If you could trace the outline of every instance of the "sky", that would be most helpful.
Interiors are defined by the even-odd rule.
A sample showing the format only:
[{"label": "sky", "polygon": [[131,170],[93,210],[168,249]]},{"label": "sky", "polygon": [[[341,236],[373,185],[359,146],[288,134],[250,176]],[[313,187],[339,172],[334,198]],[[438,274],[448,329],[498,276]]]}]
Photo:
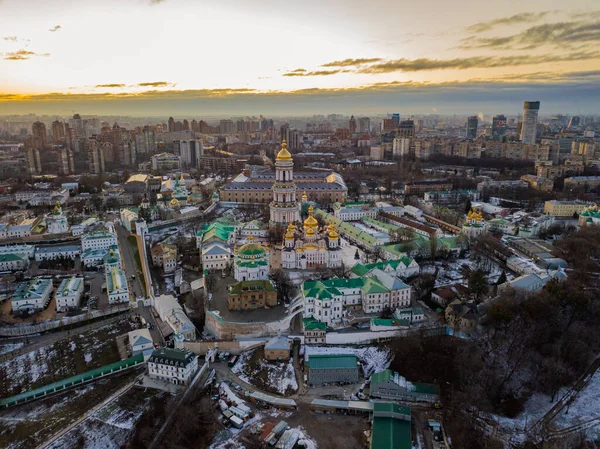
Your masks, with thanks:
[{"label": "sky", "polygon": [[600,2],[596,0],[495,0],[421,0],[417,1],[379,0],[80,0],[0,0],[0,114],[38,113],[68,115],[74,110],[83,114],[164,115],[208,114],[212,115],[346,113],[497,113],[518,114],[524,100],[542,100],[542,112],[598,113],[600,94]]}]

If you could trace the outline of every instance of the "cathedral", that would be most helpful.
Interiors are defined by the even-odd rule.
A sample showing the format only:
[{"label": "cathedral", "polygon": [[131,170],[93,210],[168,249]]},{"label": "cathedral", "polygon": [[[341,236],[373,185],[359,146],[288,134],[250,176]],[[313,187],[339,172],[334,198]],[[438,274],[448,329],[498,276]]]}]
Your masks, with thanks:
[{"label": "cathedral", "polygon": [[[294,224],[300,222],[301,205],[297,200],[297,188],[294,182],[293,159],[287,148],[287,144],[283,140],[281,149],[276,157],[275,170],[275,181],[272,188],[273,199],[270,205],[270,228],[287,228],[282,246],[281,266],[285,269],[302,269],[337,268],[342,266],[342,254],[339,235],[332,223],[323,231],[319,230],[318,222],[313,215],[314,210],[311,205],[308,210],[308,217],[304,222],[303,230],[297,230]],[[302,202],[308,202],[306,192],[302,198]]]},{"label": "cathedral", "polygon": [[313,208],[311,205],[308,210],[309,217],[304,221],[304,225],[302,231],[298,231],[291,221],[287,228],[282,247],[281,264],[282,268],[291,269],[300,269],[337,268],[342,267],[342,252],[340,244],[340,237],[334,225],[330,224],[324,231],[320,232],[317,220],[313,217]]},{"label": "cathedral", "polygon": [[59,203],[57,202],[53,211],[53,212],[46,217],[46,222],[48,233],[53,234],[60,234],[67,233],[69,228],[68,223],[67,217],[63,214],[62,209]]}]

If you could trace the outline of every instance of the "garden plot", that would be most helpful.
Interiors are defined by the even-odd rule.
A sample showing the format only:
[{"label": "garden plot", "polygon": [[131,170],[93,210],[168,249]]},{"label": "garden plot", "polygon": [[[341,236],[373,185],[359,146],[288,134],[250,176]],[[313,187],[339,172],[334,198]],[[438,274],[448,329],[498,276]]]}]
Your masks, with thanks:
[{"label": "garden plot", "polygon": [[365,378],[368,378],[371,374],[382,371],[388,368],[393,358],[393,354],[386,348],[375,347],[371,346],[367,347],[341,346],[304,346],[304,355],[306,360],[309,360],[311,355],[324,354],[355,354],[362,364]]},{"label": "garden plot", "polygon": [[294,369],[293,359],[281,362],[269,362],[263,358],[264,351],[260,349],[242,353],[232,370],[242,380],[262,390],[283,395],[290,395],[295,393],[298,389],[298,385]]}]

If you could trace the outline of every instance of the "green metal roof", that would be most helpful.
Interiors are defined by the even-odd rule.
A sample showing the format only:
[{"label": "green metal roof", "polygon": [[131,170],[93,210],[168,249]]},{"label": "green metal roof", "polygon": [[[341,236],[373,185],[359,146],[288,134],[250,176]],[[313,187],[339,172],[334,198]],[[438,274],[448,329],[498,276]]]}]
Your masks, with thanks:
[{"label": "green metal roof", "polygon": [[358,276],[362,276],[366,275],[369,271],[369,269],[364,265],[360,263],[358,263],[351,269],[352,273],[353,273]]},{"label": "green metal roof", "polygon": [[304,329],[307,330],[319,330],[326,331],[327,326],[326,325],[326,324],[318,320],[313,317],[308,317],[310,318],[304,318],[303,321]]},{"label": "green metal roof", "polygon": [[142,363],[144,360],[144,355],[141,353],[133,357],[106,365],[53,383],[4,399],[0,399],[0,408],[12,405],[16,403],[26,401],[42,395],[47,392],[48,393],[76,384],[84,382],[96,377],[133,365]]},{"label": "green metal roof", "polygon": [[355,355],[347,354],[337,355],[339,354],[317,354],[309,356],[308,363],[309,369],[313,370],[326,369],[346,369],[357,368],[357,359]]},{"label": "green metal roof", "polygon": [[15,254],[9,253],[11,254],[4,254],[0,255],[0,262],[5,262],[21,260],[22,261],[23,259]]},{"label": "green metal roof", "polygon": [[394,374],[392,370],[386,369],[386,370],[376,373],[372,374],[371,377],[371,386],[393,379],[393,374]]},{"label": "green metal roof", "polygon": [[364,280],[364,284],[363,288],[364,292],[368,294],[385,293],[391,291],[383,285],[380,281],[373,277],[369,277]]},{"label": "green metal roof", "polygon": [[412,449],[411,427],[411,423],[410,419],[403,419],[392,417],[376,416],[379,412],[394,415],[406,415],[410,416],[410,408],[405,406],[391,403],[382,403],[376,402],[374,405],[374,412],[371,447],[373,449]]},{"label": "green metal roof", "polygon": [[231,285],[230,294],[241,294],[244,290],[251,291],[265,291],[269,292],[276,291],[271,281],[267,280],[253,280],[251,281],[243,281],[237,282]]}]

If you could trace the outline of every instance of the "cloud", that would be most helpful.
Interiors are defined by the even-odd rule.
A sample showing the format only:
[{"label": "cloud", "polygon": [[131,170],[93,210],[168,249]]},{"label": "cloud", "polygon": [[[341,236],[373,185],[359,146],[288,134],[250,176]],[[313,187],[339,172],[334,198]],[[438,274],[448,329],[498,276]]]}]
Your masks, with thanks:
[{"label": "cloud", "polygon": [[95,88],[122,88],[126,87],[126,84],[98,84],[100,85],[96,85]]},{"label": "cloud", "polygon": [[489,21],[477,23],[466,28],[467,32],[478,33],[485,32],[499,26],[520,24],[525,23],[534,23],[556,11],[543,11],[545,12],[533,13],[525,13],[517,14],[512,16],[495,19]]},{"label": "cloud", "polygon": [[302,77],[321,76],[325,76],[337,74],[343,72],[340,70],[327,70],[307,72],[306,70],[302,69],[302,71],[297,70],[283,74],[283,76],[288,77]]},{"label": "cloud", "polygon": [[6,41],[16,42],[18,41],[18,37],[16,36],[7,36],[2,38]]},{"label": "cloud", "polygon": [[51,32],[55,32],[63,28],[61,27],[63,26],[57,25],[52,28],[48,30]]},{"label": "cloud", "polygon": [[291,73],[300,73],[307,72],[307,70],[302,68],[297,68],[299,69],[292,70]]},{"label": "cloud", "polygon": [[150,0],[150,4],[153,5],[157,5],[162,3],[166,0]]},{"label": "cloud", "polygon": [[137,87],[168,87],[174,85],[170,83],[165,81],[159,81],[157,82],[147,82],[139,83],[138,82]]},{"label": "cloud", "polygon": [[51,55],[48,53],[37,53],[23,49],[17,51],[0,53],[0,57],[5,60],[14,61],[18,61],[31,59],[33,57],[47,57]]},{"label": "cloud", "polygon": [[330,62],[322,65],[322,67],[351,67],[360,66],[360,65],[373,63],[381,61],[381,58],[363,58],[353,59],[349,58],[344,60]]},{"label": "cloud", "polygon": [[581,44],[600,43],[600,21],[591,21],[581,20],[576,21],[552,23],[537,25],[529,28],[522,32],[510,36],[486,38],[482,37],[470,37],[463,40],[462,48],[475,48],[508,49],[518,47],[525,49],[537,48],[538,46],[549,45],[559,48],[571,47],[576,44]]},{"label": "cloud", "polygon": [[524,99],[533,98],[542,102],[542,108],[545,114],[575,112],[589,114],[597,112],[597,97],[600,71],[556,73],[549,74],[543,82],[528,80],[523,81],[494,79],[427,83],[393,81],[388,83],[377,83],[348,88],[322,88],[304,89],[288,92],[245,89],[154,90],[140,93],[130,92],[78,94],[70,93],[52,93],[36,95],[22,95],[0,92],[0,101],[3,111],[9,114],[25,114],[29,113],[69,115],[73,108],[86,114],[129,115],[145,117],[156,116],[157,120],[163,120],[167,110],[179,110],[178,114],[194,115],[207,114],[211,117],[254,114],[257,110],[273,116],[339,112],[350,111],[377,115],[402,105],[401,113],[431,113],[433,107],[443,114],[507,113],[518,114]]},{"label": "cloud", "polygon": [[476,68],[492,68],[518,66],[557,62],[585,60],[600,58],[600,52],[577,52],[572,54],[562,55],[530,55],[498,56],[478,56],[462,58],[446,59],[436,59],[422,58],[411,60],[404,58],[396,60],[388,61],[361,68],[357,73],[375,74],[397,72],[413,72],[439,70],[449,70],[453,69],[462,70]]}]

